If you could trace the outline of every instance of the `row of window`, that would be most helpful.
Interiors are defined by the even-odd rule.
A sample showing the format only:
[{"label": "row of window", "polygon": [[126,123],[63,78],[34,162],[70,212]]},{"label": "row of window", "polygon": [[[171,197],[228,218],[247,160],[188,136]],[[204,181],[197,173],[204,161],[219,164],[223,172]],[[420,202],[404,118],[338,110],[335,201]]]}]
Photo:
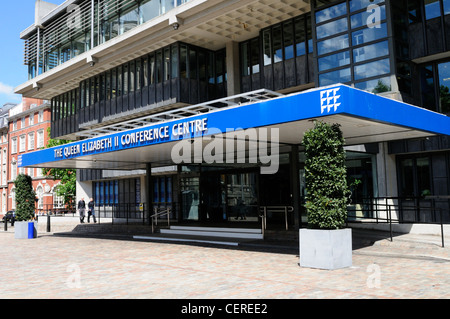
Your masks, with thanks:
[{"label": "row of window", "polygon": [[408,3],[409,19],[409,23],[415,23],[423,21],[422,17],[424,16],[426,21],[432,19],[442,16],[442,12],[445,15],[450,13],[450,0],[424,0],[422,5],[422,0],[409,0]]},{"label": "row of window", "polygon": [[391,90],[389,74],[391,70],[389,56],[388,29],[386,19],[386,9],[383,1],[379,0],[369,1],[356,1],[350,0],[319,10],[315,12],[316,32],[316,45],[318,57],[319,86],[325,86],[340,82],[345,83],[355,82],[355,87],[377,93]]},{"label": "row of window", "polygon": [[[22,129],[26,127],[26,118],[28,118],[28,125],[31,126],[35,124],[35,121],[36,113],[30,115],[27,117],[22,117],[20,121],[16,119],[17,120],[13,120],[13,123],[12,130],[15,131],[19,129]],[[37,113],[37,123],[40,123],[44,122],[44,111],[42,110]],[[18,125],[20,122],[20,128]]]},{"label": "row of window", "polygon": [[[94,201],[97,206],[112,206],[120,203],[140,205],[141,201],[141,187],[140,178],[135,179],[117,180],[98,182],[94,182],[93,185]],[[156,205],[160,205],[170,203],[172,203],[172,177],[153,177],[153,188],[154,196],[153,200]],[[121,192],[119,184],[127,184],[122,186],[123,190]],[[118,198],[122,196],[124,198]]]},{"label": "row of window", "polygon": [[[36,146],[36,148],[42,148],[45,146],[44,143],[44,129],[43,129],[36,131],[37,137],[37,145],[35,142],[35,132],[30,132],[27,134],[20,135],[19,137],[11,137],[11,154],[15,154],[19,151],[20,152],[24,152],[28,150],[34,150]],[[27,141],[27,135],[28,137],[28,144]],[[18,151],[18,147],[19,145],[19,149]]]},{"label": "row of window", "polygon": [[261,63],[265,66],[274,64],[313,52],[311,28],[311,14],[306,14],[262,30],[262,52],[263,60],[261,60],[260,41],[259,37],[240,43],[241,76],[247,76],[259,73]]},{"label": "row of window", "polygon": [[227,80],[225,61],[225,50],[214,52],[180,43],[176,43],[124,64],[81,82],[79,88],[56,97],[52,101],[52,121],[65,118],[76,113],[77,109],[92,105],[100,101],[111,100],[159,83],[179,78],[184,79],[191,79],[210,84],[221,84]]},{"label": "row of window", "polygon": [[[40,42],[44,44],[43,61],[39,61],[38,70],[35,58],[30,60],[28,66],[30,79],[59,65],[91,49],[92,45],[96,46],[112,39],[154,18],[171,10],[176,7],[190,0],[142,0],[138,1],[120,0],[102,0],[94,1],[93,16],[93,23],[94,29],[91,31],[91,1],[89,0],[74,7],[71,12],[67,12],[66,23],[62,23],[58,20],[51,24],[41,31],[41,37]],[[94,43],[90,43],[93,36]],[[37,46],[34,42],[31,45]],[[37,49],[33,46],[33,50]]]},{"label": "row of window", "polygon": [[446,114],[450,114],[450,62],[444,62],[442,63],[434,63],[425,65],[422,70],[421,86],[422,90],[422,103],[423,107]]},{"label": "row of window", "polygon": [[[38,199],[37,204],[37,208],[40,209],[45,209],[44,204],[44,188],[40,185],[38,185],[35,190],[37,199]],[[65,207],[64,202],[64,197],[62,196],[58,196],[57,193],[57,188],[56,186],[53,190],[53,203],[52,208],[63,208]],[[10,193],[11,203],[11,209],[16,209],[16,203],[15,196],[16,198],[15,192],[15,188],[13,188]],[[6,204],[7,206],[6,197],[6,193],[3,193],[3,197],[2,199],[3,203],[2,208],[3,206],[3,211],[6,211]]]}]

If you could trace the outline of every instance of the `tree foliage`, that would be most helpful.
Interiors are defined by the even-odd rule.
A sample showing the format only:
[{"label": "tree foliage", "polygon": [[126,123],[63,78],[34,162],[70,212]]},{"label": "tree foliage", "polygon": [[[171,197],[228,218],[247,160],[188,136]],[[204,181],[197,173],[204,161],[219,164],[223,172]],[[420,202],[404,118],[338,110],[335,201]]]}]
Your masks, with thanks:
[{"label": "tree foliage", "polygon": [[[42,170],[44,174],[52,176],[54,180],[60,180],[60,183],[56,189],[57,195],[63,197],[65,205],[70,209],[76,194],[76,169],[46,168]],[[66,144],[71,141],[64,140],[52,139],[50,138],[46,146],[48,148],[54,147]],[[48,133],[50,137],[50,128],[48,128]]]},{"label": "tree foliage", "polygon": [[315,122],[314,128],[306,132],[304,136],[303,142],[305,149],[306,160],[305,165],[306,189],[307,189],[306,204],[309,228],[330,229],[338,229],[343,228],[347,215],[347,206],[350,194],[347,183],[347,173],[345,163],[344,139],[342,133],[338,124],[331,125],[321,122]]},{"label": "tree foliage", "polygon": [[32,179],[30,176],[23,174],[19,174],[14,182],[15,186],[16,211],[16,221],[28,221],[33,219],[34,215],[35,205],[35,201],[36,195],[33,189],[32,183]]}]

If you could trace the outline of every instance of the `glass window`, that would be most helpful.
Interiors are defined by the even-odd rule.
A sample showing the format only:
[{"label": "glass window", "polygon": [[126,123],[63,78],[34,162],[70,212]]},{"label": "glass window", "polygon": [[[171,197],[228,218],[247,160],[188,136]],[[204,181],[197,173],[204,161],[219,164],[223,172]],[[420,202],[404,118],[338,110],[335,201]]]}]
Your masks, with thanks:
[{"label": "glass window", "polygon": [[174,8],[174,0],[161,0],[162,9],[161,10],[161,14],[165,13],[169,11]]},{"label": "glass window", "polygon": [[364,26],[369,26],[369,24],[374,25],[378,24],[381,20],[385,20],[386,18],[386,12],[385,7],[384,5],[379,7],[380,11],[380,15],[379,20],[375,21],[374,20],[373,18],[375,13],[372,11],[365,11],[352,15],[350,19],[351,21],[351,28],[356,28]]},{"label": "glass window", "polygon": [[408,13],[409,21],[410,25],[412,23],[421,22],[422,20],[422,16],[421,9],[420,0],[409,0],[408,3]]},{"label": "glass window", "polygon": [[421,158],[417,158],[416,160],[417,176],[417,181],[418,191],[417,196],[421,196],[430,195],[431,193],[430,173],[430,169],[429,158],[428,157],[425,157]]},{"label": "glass window", "polygon": [[241,57],[241,68],[242,76],[249,76],[250,74],[250,69],[249,52],[248,54],[249,48],[249,43],[247,42],[241,44],[241,51],[240,49]]},{"label": "glass window", "polygon": [[285,58],[286,60],[291,59],[294,57],[294,49],[293,42],[294,44],[293,31],[293,25],[292,21],[288,21],[283,24],[284,45],[284,50]]},{"label": "glass window", "polygon": [[141,24],[152,19],[156,17],[160,14],[160,1],[158,0],[145,0],[141,2],[139,13],[140,11],[140,22]]},{"label": "glass window", "polygon": [[343,83],[350,82],[351,80],[351,73],[350,68],[344,68],[346,69],[338,70],[322,74],[319,75],[319,85],[322,86],[330,85],[338,83]]},{"label": "glass window", "polygon": [[113,99],[117,97],[117,68],[111,70],[111,99]]},{"label": "glass window", "polygon": [[117,69],[117,97],[121,96],[122,94],[123,83],[122,66],[119,66]]},{"label": "glass window", "polygon": [[385,0],[350,0],[350,12],[352,12],[363,9],[367,9],[369,5],[375,5],[384,1]]},{"label": "glass window", "polygon": [[149,82],[148,79],[148,59],[146,56],[143,61],[143,86],[146,87],[147,87]]},{"label": "glass window", "polygon": [[180,77],[183,78],[187,78],[187,46],[185,45],[181,45],[180,48]]},{"label": "glass window", "polygon": [[85,52],[86,48],[86,42],[85,35],[82,35],[74,40],[73,43],[73,55],[74,57],[79,55],[84,52]]},{"label": "glass window", "polygon": [[271,40],[271,36],[270,29],[266,29],[268,30],[263,31],[263,48],[264,62],[264,66],[269,65],[272,63],[272,59]]},{"label": "glass window", "polygon": [[250,44],[251,54],[251,62],[252,74],[256,74],[260,72],[260,63],[259,44],[259,39],[257,38],[252,40],[251,40]]},{"label": "glass window", "polygon": [[360,65],[354,67],[354,74],[355,80],[357,80],[371,77],[379,75],[386,74],[390,72],[390,64],[389,59],[382,59],[384,60],[380,60]]},{"label": "glass window", "polygon": [[450,113],[450,62],[445,62],[447,63],[442,63],[438,65],[439,78],[439,82],[440,108],[440,112],[445,113]]},{"label": "glass window", "polygon": [[388,41],[384,41],[382,42],[381,42],[366,46],[353,49],[353,58],[355,63],[379,57],[382,57],[390,54],[389,53]]},{"label": "glass window", "polygon": [[156,54],[156,83],[160,83],[162,80],[162,52],[160,49]]},{"label": "glass window", "polygon": [[189,53],[189,76],[192,79],[197,79],[197,70],[198,72],[197,65],[197,51],[192,48],[190,48]]},{"label": "glass window", "polygon": [[294,23],[295,31],[295,36],[296,52],[296,56],[301,56],[305,54],[306,54],[306,43],[305,24],[304,19],[305,18],[302,17],[295,19]]},{"label": "glass window", "polygon": [[440,2],[439,0],[424,0],[425,10],[425,16],[427,20],[435,18],[440,16],[441,15]]},{"label": "glass window", "polygon": [[350,56],[349,51],[346,51],[342,52],[323,57],[319,59],[318,60],[319,68],[319,72],[326,70],[331,69],[350,64]]},{"label": "glass window", "polygon": [[[171,75],[172,79],[178,78],[179,75],[178,74],[179,63],[178,58],[178,47],[177,45],[173,45],[171,48]],[[206,61],[205,62],[206,64]]]},{"label": "glass window", "polygon": [[129,86],[129,77],[128,68],[128,64],[124,64],[122,67],[123,73],[122,78],[123,86],[122,93],[123,95],[127,95],[128,94]]},{"label": "glass window", "polygon": [[400,162],[400,172],[401,176],[400,185],[400,196],[413,196],[414,194],[414,187],[413,160],[411,159],[405,159]]},{"label": "glass window", "polygon": [[60,51],[60,55],[59,53],[60,59],[60,64],[61,64],[67,61],[71,58],[71,43],[69,42],[67,42],[61,46]]},{"label": "glass window", "polygon": [[281,25],[276,25],[278,26],[273,27],[272,39],[273,45],[273,55],[274,61],[272,62],[276,63],[281,62],[283,59],[282,46],[282,34]]},{"label": "glass window", "polygon": [[380,23],[380,28],[367,28],[353,32],[352,35],[352,45],[354,46],[369,42],[386,37],[387,37],[387,28],[386,23],[382,23],[381,25]]},{"label": "glass window", "polygon": [[149,58],[149,66],[150,70],[149,77],[149,84],[151,85],[155,83],[155,57],[153,53]]},{"label": "glass window", "polygon": [[141,65],[142,63],[141,59],[137,59],[136,62],[136,81],[135,86],[136,84],[136,90],[140,90],[141,88],[141,87],[142,75],[141,77],[142,71]]},{"label": "glass window", "polygon": [[449,14],[450,12],[450,0],[443,0],[443,6],[444,14]]},{"label": "glass window", "polygon": [[383,77],[385,78],[371,80],[363,82],[355,83],[355,88],[356,88],[374,93],[379,93],[391,91],[391,82],[390,77]]},{"label": "glass window", "polygon": [[309,14],[306,18],[306,35],[308,47],[308,53],[313,53],[313,45],[312,32],[311,17]]},{"label": "glass window", "polygon": [[122,34],[130,30],[138,25],[139,17],[138,12],[138,8],[136,7],[134,8],[133,8],[129,11],[125,13],[120,15],[119,22],[119,34]]},{"label": "glass window", "polygon": [[135,90],[135,79],[136,81],[135,72],[135,61],[131,61],[129,65],[129,75],[130,73],[129,80],[129,92],[134,92]]},{"label": "glass window", "polygon": [[111,39],[114,38],[119,35],[119,26],[120,28],[119,19],[117,15],[110,20],[110,37]]},{"label": "glass window", "polygon": [[166,81],[170,80],[170,47],[166,47],[164,50],[164,59],[163,57],[164,65],[164,73],[163,80]]},{"label": "glass window", "polygon": [[318,54],[320,55],[343,49],[345,49],[349,47],[348,35],[343,35],[323,41],[317,43]]},{"label": "glass window", "polygon": [[348,29],[347,18],[348,17],[344,17],[344,18],[327,23],[316,27],[316,31],[317,39],[321,39],[339,33],[346,31]]},{"label": "glass window", "polygon": [[328,20],[334,18],[338,17],[342,15],[346,14],[347,9],[346,2],[324,9],[319,11],[315,13],[316,21],[317,24]]},{"label": "glass window", "polygon": [[106,91],[106,98],[108,101],[111,97],[111,70],[108,70],[106,73]]}]

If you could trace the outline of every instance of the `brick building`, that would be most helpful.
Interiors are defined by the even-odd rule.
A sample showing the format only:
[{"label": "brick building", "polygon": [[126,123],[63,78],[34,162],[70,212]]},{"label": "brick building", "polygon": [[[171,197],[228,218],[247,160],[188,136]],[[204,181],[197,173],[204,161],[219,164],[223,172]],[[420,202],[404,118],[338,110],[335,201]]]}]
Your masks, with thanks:
[{"label": "brick building", "polygon": [[[41,168],[18,168],[18,155],[44,148],[47,144],[49,138],[47,130],[50,125],[51,113],[49,101],[29,98],[23,98],[22,102],[9,110],[9,115],[8,119],[9,125],[7,142],[4,146],[4,135],[2,134],[2,166],[2,173],[4,169],[7,173],[6,185],[8,186],[3,190],[2,199],[7,198],[7,210],[11,210],[15,209],[15,198],[14,181],[19,173],[23,173],[32,177],[33,181],[33,189],[35,190],[37,199],[36,206],[38,213],[42,213],[48,209],[53,208],[54,205],[59,206],[63,204],[62,200],[56,196],[55,191],[59,181],[55,181],[44,174]],[[5,156],[9,158],[5,161],[3,161]],[[9,163],[9,165],[4,165],[5,162]],[[2,211],[5,210],[3,204]],[[2,185],[5,180],[2,180]]]}]

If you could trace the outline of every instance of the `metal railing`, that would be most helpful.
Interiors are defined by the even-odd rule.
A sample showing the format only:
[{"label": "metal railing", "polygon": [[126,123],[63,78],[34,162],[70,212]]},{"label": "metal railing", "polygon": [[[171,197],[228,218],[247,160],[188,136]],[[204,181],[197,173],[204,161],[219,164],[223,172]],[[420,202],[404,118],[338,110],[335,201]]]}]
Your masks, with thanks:
[{"label": "metal railing", "polygon": [[262,227],[263,231],[268,228],[267,227],[267,214],[270,213],[284,213],[285,223],[285,229],[288,230],[288,213],[292,213],[295,209],[291,206],[261,206],[260,208],[260,212],[263,213],[259,216],[262,218]]},{"label": "metal railing", "polygon": [[150,216],[151,220],[152,233],[154,233],[155,229],[155,225],[158,225],[158,218],[165,215],[167,216],[167,226],[170,227],[170,220],[171,208],[169,207],[162,210],[160,210],[160,208],[155,207],[154,210],[154,214]]},{"label": "metal railing", "polygon": [[374,223],[378,224],[382,223],[389,224],[390,239],[393,240],[393,224],[431,224],[440,225],[441,239],[442,247],[444,247],[444,224],[450,223],[450,212],[448,199],[445,196],[443,201],[437,201],[445,207],[438,207],[436,200],[442,198],[418,197],[413,198],[397,197],[375,197],[365,199],[359,203],[348,208],[347,226],[349,222],[356,223]]}]

